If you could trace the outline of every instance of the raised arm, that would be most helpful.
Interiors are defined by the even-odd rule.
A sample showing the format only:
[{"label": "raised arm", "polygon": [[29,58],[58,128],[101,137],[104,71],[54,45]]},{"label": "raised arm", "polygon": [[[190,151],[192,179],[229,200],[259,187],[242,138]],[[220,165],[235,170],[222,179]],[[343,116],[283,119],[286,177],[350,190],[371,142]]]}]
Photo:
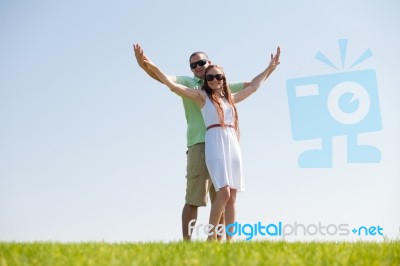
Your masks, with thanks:
[{"label": "raised arm", "polygon": [[199,107],[203,107],[205,103],[205,92],[201,90],[197,89],[190,88],[182,85],[175,82],[174,78],[170,76],[168,76],[152,62],[145,56],[144,55],[143,60],[149,70],[158,78],[158,80],[170,88],[170,90],[183,97],[185,97],[191,99],[196,102],[196,103]]},{"label": "raised arm", "polygon": [[235,103],[242,101],[248,97],[255,92],[268,77],[276,68],[280,63],[279,59],[280,55],[280,47],[277,48],[277,52],[275,55],[271,54],[271,60],[267,68],[253,79],[247,87],[233,95]]},{"label": "raised arm", "polygon": [[133,46],[134,52],[138,65],[152,78],[160,82],[161,82],[157,76],[148,68],[144,61],[145,56],[143,50],[139,44],[134,44]]},{"label": "raised arm", "polygon": [[[149,69],[144,60],[147,58],[144,54],[143,50],[139,44],[134,44],[133,46],[134,52],[138,65],[152,78],[162,83],[159,79],[156,74]],[[170,76],[168,77],[174,81],[176,81],[176,77],[174,76]]]}]

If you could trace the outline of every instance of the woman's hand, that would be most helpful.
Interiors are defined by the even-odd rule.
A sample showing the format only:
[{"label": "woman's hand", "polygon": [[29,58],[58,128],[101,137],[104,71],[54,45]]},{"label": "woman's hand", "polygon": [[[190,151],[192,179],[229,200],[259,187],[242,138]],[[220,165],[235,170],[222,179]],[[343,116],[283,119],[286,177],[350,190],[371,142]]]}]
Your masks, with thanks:
[{"label": "woman's hand", "polygon": [[143,56],[143,62],[149,69],[155,71],[153,70],[157,69],[157,66],[149,59],[144,55]]}]

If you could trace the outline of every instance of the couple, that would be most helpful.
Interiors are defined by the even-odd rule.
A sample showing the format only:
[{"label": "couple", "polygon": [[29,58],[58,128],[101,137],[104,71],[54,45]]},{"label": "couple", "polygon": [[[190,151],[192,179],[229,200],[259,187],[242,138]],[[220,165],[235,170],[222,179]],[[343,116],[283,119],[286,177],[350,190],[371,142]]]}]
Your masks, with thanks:
[{"label": "couple", "polygon": [[[265,80],[275,69],[279,62],[280,50],[278,46],[275,56],[271,54],[271,60],[267,68],[250,82],[234,83],[228,83],[222,67],[211,63],[206,54],[202,52],[193,53],[189,59],[190,67],[195,77],[167,76],[152,62],[144,54],[139,44],[134,44],[135,56],[139,65],[148,75],[169,87],[171,91],[182,97],[188,126],[187,136],[188,140],[188,150],[186,202],[182,212],[182,228],[184,240],[190,240],[191,232],[187,229],[190,221],[197,218],[197,207],[207,205],[207,194],[209,190],[212,203],[209,223],[214,226],[209,240],[214,240],[218,237],[214,229],[217,225],[224,222],[224,214],[227,224],[234,223],[236,214],[235,204],[237,191],[244,191],[244,183],[242,175],[241,153],[239,143],[239,136],[238,115],[235,104],[245,99],[257,90]],[[226,238],[230,240],[231,236],[227,233]]]}]

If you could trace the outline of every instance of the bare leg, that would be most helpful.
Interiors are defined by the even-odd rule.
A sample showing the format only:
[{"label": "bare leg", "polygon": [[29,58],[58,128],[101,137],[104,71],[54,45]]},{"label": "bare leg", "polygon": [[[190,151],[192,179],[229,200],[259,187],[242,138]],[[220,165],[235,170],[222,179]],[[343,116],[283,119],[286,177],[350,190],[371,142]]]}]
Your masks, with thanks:
[{"label": "bare leg", "polygon": [[[216,194],[216,198],[212,204],[211,209],[210,215],[209,224],[213,225],[215,230],[215,226],[217,226],[221,219],[221,217],[223,213],[227,202],[228,202],[230,195],[230,188],[228,186],[221,188]],[[213,231],[213,235],[209,236],[207,240],[216,240],[217,238],[215,231],[214,229]]]},{"label": "bare leg", "polygon": [[[235,189],[230,189],[230,196],[228,202],[226,203],[225,210],[226,225],[232,224],[235,222],[236,216],[236,210],[235,206],[237,190]],[[226,240],[229,241],[232,239],[232,238],[233,237],[228,234],[226,234]],[[230,228],[230,232],[233,231],[233,228]]]},{"label": "bare leg", "polygon": [[[211,186],[209,190],[210,200],[211,200],[211,204],[213,203],[216,197],[216,192],[212,183]],[[223,211],[220,219],[219,224],[225,225],[225,211]],[[223,240],[223,234],[218,234],[217,236],[217,240],[220,242],[224,241]],[[225,229],[225,227],[222,228]]]},{"label": "bare leg", "polygon": [[183,239],[186,241],[190,241],[191,239],[192,232],[189,232],[188,223],[193,219],[197,220],[198,207],[193,205],[185,204],[182,211],[182,229]]},{"label": "bare leg", "polygon": [[[221,217],[219,223],[220,224],[224,225],[223,229],[224,231],[226,226],[225,221],[225,211],[223,211],[221,215]],[[217,240],[220,242],[224,241],[223,240],[223,234],[219,235],[219,233],[217,236]]]}]

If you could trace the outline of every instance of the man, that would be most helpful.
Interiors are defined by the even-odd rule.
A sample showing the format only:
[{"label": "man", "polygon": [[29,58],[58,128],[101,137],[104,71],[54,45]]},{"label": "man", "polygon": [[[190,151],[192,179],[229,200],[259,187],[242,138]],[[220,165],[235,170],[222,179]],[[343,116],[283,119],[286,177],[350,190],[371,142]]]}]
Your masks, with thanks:
[{"label": "man", "polygon": [[[192,100],[182,97],[187,123],[187,145],[188,149],[187,154],[187,184],[186,189],[185,204],[182,211],[182,231],[184,240],[191,240],[191,236],[192,232],[189,232],[189,223],[192,219],[197,220],[198,207],[207,205],[207,193],[210,193],[211,203],[215,197],[215,192],[205,162],[205,144],[204,146],[206,129],[200,109]],[[201,89],[205,70],[211,63],[207,55],[203,52],[194,52],[189,59],[190,67],[195,77],[181,76],[170,77],[177,83],[184,85],[188,87]],[[141,47],[138,43],[133,45],[135,56],[139,65],[149,76],[158,81],[160,81],[154,73],[148,69],[144,62],[145,56]],[[250,82],[241,82],[239,83],[230,83],[229,85],[232,92],[237,92],[250,84]],[[279,63],[279,49],[276,55]],[[224,223],[222,216],[220,224]],[[272,69],[268,76],[272,73]]]}]

